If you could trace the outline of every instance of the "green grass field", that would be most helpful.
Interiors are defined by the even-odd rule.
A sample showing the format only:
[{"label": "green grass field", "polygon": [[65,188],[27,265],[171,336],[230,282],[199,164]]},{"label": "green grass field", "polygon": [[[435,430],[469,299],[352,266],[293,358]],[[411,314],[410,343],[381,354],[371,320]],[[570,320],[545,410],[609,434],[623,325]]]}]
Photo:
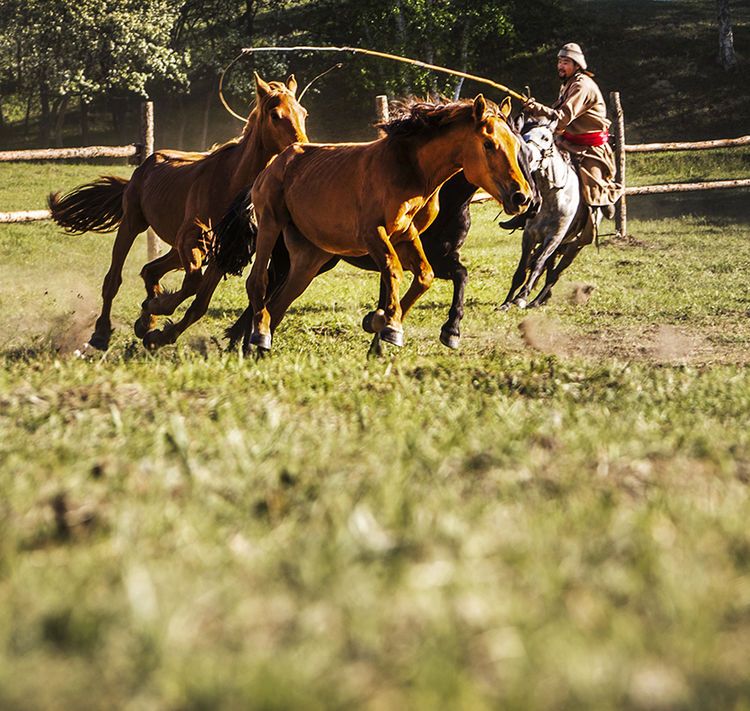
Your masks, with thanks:
[{"label": "green grass field", "polygon": [[[114,311],[118,326],[109,353],[85,362],[69,354],[89,337],[113,238],[108,235],[66,236],[50,223],[0,226],[4,263],[0,300],[0,709],[176,709],[750,709],[750,445],[749,302],[750,225],[746,190],[712,196],[632,199],[629,240],[603,235],[600,249],[588,247],[563,277],[549,306],[537,313],[497,312],[517,259],[520,237],[499,231],[493,205],[477,206],[465,258],[470,274],[461,351],[451,353],[437,342],[452,288],[438,281],[406,322],[406,346],[382,361],[366,361],[368,339],[358,324],[377,294],[377,277],[343,266],[317,279],[278,329],[273,355],[259,363],[222,350],[221,333],[246,304],[242,279],[222,283],[208,316],[174,346],[150,355],[131,334],[143,292],[138,276],[146,245],[136,243]],[[33,176],[31,167],[9,180],[0,165],[2,209],[35,208],[49,189],[66,188],[107,170],[101,166]]]}]

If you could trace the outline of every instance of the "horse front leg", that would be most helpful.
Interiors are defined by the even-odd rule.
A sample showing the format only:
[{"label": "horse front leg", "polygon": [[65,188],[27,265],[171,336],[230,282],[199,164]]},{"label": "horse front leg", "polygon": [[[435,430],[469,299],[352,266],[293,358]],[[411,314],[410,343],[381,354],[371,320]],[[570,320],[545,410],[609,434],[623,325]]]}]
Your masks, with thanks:
[{"label": "horse front leg", "polygon": [[570,242],[562,246],[560,257],[553,269],[548,271],[545,285],[537,297],[529,304],[529,308],[542,305],[549,300],[553,286],[557,283],[562,273],[573,261],[584,247],[593,241],[595,234],[595,230],[598,224],[595,220],[588,222],[581,234],[576,237],[574,241]]},{"label": "horse front leg", "polygon": [[363,235],[363,240],[368,248],[368,252],[378,267],[385,290],[385,301],[383,311],[383,325],[378,330],[379,337],[384,341],[393,345],[403,346],[402,308],[399,301],[400,285],[403,275],[403,267],[384,227],[379,225],[374,232]]},{"label": "horse front leg", "polygon": [[565,235],[565,230],[559,229],[544,243],[542,250],[536,259],[531,273],[528,279],[515,298],[514,303],[520,308],[526,308],[529,295],[533,289],[548,261],[560,245]]},{"label": "horse front leg", "polygon": [[145,308],[146,313],[153,315],[171,315],[181,303],[191,296],[196,294],[201,282],[202,275],[201,268],[205,260],[205,251],[200,242],[202,235],[201,229],[192,221],[183,226],[176,238],[174,248],[178,252],[180,264],[185,272],[182,284],[177,291],[158,295],[149,301]]},{"label": "horse front leg", "polygon": [[223,276],[221,270],[216,266],[215,262],[211,262],[202,276],[195,298],[186,311],[182,319],[174,324],[169,323],[161,330],[152,330],[146,333],[143,339],[144,345],[151,350],[176,342],[177,338],[188,328],[205,314],[212,297]]},{"label": "horse front leg", "polygon": [[465,290],[468,279],[468,272],[466,268],[460,261],[458,253],[449,254],[447,269],[440,269],[437,265],[432,264],[440,277],[444,279],[444,273],[453,283],[453,297],[447,320],[441,328],[440,337],[440,342],[448,348],[457,349],[460,343],[460,324],[464,314],[464,302]]},{"label": "horse front leg", "polygon": [[522,251],[516,271],[514,273],[509,291],[501,305],[499,306],[499,310],[506,311],[511,307],[516,294],[526,279],[530,263],[534,242],[531,231],[524,230],[522,241]]}]

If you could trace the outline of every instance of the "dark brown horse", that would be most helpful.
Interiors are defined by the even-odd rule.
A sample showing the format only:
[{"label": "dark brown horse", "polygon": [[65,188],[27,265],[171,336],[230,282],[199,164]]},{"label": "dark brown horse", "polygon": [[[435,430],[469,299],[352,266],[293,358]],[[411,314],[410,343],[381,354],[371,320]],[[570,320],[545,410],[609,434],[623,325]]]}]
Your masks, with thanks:
[{"label": "dark brown horse", "polygon": [[[130,180],[109,176],[79,187],[64,196],[50,194],[49,203],[53,219],[71,233],[106,232],[118,226],[110,267],[102,287],[103,307],[88,344],[105,351],[108,347],[112,329],[110,315],[112,302],[122,281],[122,267],[136,236],[150,226],[173,249],[144,267],[141,273],[147,292],[140,317],[135,325],[136,335],[142,337],[155,326],[155,314],[171,314],[183,300],[196,292],[202,279],[201,269],[206,255],[205,237],[198,222],[209,224],[220,219],[239,190],[246,189],[273,156],[295,141],[307,141],[305,126],[306,111],[295,99],[297,84],[292,75],[286,82],[265,82],[256,74],[256,106],[250,114],[241,136],[206,154],[164,150],[156,152],[135,170]],[[186,271],[181,288],[173,293],[163,293],[159,281],[167,272],[180,268]]]},{"label": "dark brown horse", "polygon": [[[531,189],[517,163],[518,140],[506,122],[511,107],[508,99],[499,110],[481,97],[448,104],[415,103],[408,116],[381,125],[387,136],[364,144],[293,145],[280,154],[259,176],[250,193],[258,219],[255,261],[246,287],[254,315],[252,343],[262,350],[270,350],[272,333],[295,298],[300,295],[331,256],[357,257],[368,254],[378,266],[386,291],[385,308],[366,317],[364,326],[385,341],[400,346],[403,342],[402,320],[422,293],[430,286],[434,275],[418,238],[438,214],[438,191],[441,185],[461,168],[470,182],[484,188],[513,215],[525,210],[531,198]],[[267,300],[268,266],[276,240],[282,233],[290,256],[290,272],[283,285]],[[399,303],[398,294],[404,266],[415,275],[413,282]]]}]

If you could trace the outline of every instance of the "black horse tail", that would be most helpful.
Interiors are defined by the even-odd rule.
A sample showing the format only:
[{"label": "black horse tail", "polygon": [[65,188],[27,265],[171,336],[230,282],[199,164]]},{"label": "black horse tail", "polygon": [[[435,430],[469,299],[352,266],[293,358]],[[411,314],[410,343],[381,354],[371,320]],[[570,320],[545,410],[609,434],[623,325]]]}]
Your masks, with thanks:
[{"label": "black horse tail", "polygon": [[244,269],[250,262],[255,250],[258,231],[249,190],[244,190],[233,200],[225,214],[213,230],[214,234],[210,250],[210,257],[224,274],[241,275]]},{"label": "black horse tail", "polygon": [[71,234],[80,234],[91,231],[96,232],[108,232],[116,228],[123,219],[123,194],[129,182],[128,179],[112,176],[103,176],[95,181],[79,186],[61,197],[59,193],[50,193],[47,201],[53,220]]}]

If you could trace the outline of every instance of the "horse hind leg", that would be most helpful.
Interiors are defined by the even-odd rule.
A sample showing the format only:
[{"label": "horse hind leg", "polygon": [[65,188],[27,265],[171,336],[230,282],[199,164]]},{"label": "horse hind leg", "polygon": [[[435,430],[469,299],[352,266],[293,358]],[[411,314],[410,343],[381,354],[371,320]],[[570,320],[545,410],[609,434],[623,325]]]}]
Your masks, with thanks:
[{"label": "horse hind leg", "polygon": [[123,219],[118,228],[112,249],[111,263],[102,285],[102,310],[95,324],[94,330],[87,344],[99,350],[107,351],[113,328],[111,322],[111,309],[113,301],[122,283],[122,270],[127,256],[137,235],[149,226],[139,211],[126,209]]},{"label": "horse hind leg", "polygon": [[267,352],[270,348],[272,337],[292,302],[304,292],[326,262],[330,260],[330,254],[322,250],[307,240],[293,226],[288,226],[285,230],[285,241],[289,250],[291,265],[286,279],[273,292],[266,305],[268,332],[269,336],[268,340],[252,338],[251,343],[257,346],[260,353]]}]

